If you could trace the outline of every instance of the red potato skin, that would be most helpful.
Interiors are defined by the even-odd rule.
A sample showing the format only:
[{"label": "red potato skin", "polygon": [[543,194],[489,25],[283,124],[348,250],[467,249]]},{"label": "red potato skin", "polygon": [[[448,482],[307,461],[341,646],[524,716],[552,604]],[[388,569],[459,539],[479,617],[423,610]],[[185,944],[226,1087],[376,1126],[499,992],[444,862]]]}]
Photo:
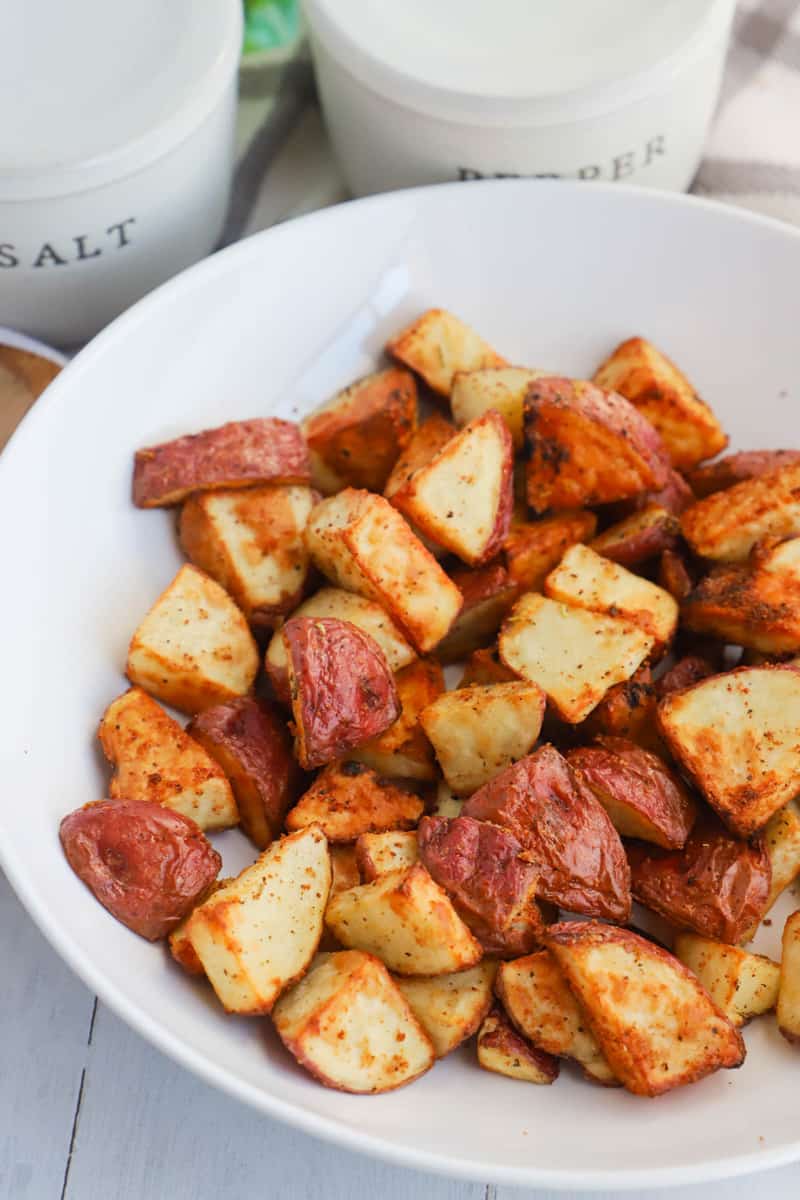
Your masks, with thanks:
[{"label": "red potato skin", "polygon": [[[254,697],[244,696],[208,709],[194,717],[187,727],[187,733],[202,745],[224,770],[231,768],[230,778],[238,804],[242,829],[262,849],[280,835],[286,814],[302,787],[302,775],[292,755],[291,742],[285,721],[274,706]],[[241,795],[244,787],[248,795]]]},{"label": "red potato skin", "polygon": [[603,807],[571,770],[567,762],[552,745],[543,746],[533,754],[523,758],[480,788],[463,806],[461,815],[492,822],[511,831],[523,847],[524,857],[535,865],[539,873],[538,895],[566,910],[625,923],[629,919],[631,906],[630,875],[621,841]]},{"label": "red potato skin", "polygon": [[762,838],[744,842],[734,838],[713,815],[704,812],[682,850],[670,852],[642,842],[629,842],[627,848],[634,897],[678,928],[691,930],[718,941],[735,944],[742,940],[750,928],[761,920],[768,906],[771,881],[771,863]]},{"label": "red potato skin", "polygon": [[185,816],[147,801],[105,800],[83,806],[62,819],[59,836],[69,865],[100,903],[120,922],[149,941],[163,938],[186,917],[212,885],[221,868],[221,859],[197,825]]},{"label": "red potato skin", "polygon": [[686,655],[675,663],[655,684],[657,700],[661,700],[666,696],[691,686],[717,673],[715,666],[705,658],[699,655]]},{"label": "red potato skin", "polygon": [[193,491],[227,489],[268,483],[301,484],[310,482],[310,465],[308,451],[302,432],[295,423],[275,418],[257,418],[228,424],[136,451],[134,463],[133,484],[133,503],[142,508],[176,505]]},{"label": "red potato skin", "polygon": [[486,822],[463,816],[451,819],[439,816],[425,816],[418,825],[418,845],[420,860],[434,880],[449,893],[459,914],[488,953],[511,957],[529,953],[540,947],[543,922],[534,898],[538,879],[537,868],[519,858],[523,848],[517,839],[507,830]]},{"label": "red potato skin", "polygon": [[290,619],[281,629],[288,656],[291,701],[296,733],[295,752],[302,768],[311,769],[343,757],[356,746],[384,732],[399,716],[401,710],[393,675],[380,648],[371,637],[350,623],[334,618],[295,617]]},{"label": "red potato skin", "polygon": [[740,452],[728,455],[714,462],[700,466],[687,473],[687,478],[697,498],[701,499],[718,491],[724,490],[738,483],[800,462],[800,450],[756,450]]},{"label": "red potato skin", "polygon": [[493,1032],[480,1034],[480,1042],[492,1049],[496,1049],[510,1057],[529,1062],[552,1082],[557,1079],[560,1071],[560,1062],[555,1056],[536,1047],[516,1030],[499,1004],[491,1008],[489,1016],[497,1023],[497,1027]]},{"label": "red potato skin", "polygon": [[673,548],[666,548],[662,554],[659,565],[657,583],[672,595],[674,599],[680,603],[690,594],[694,586],[694,581],[685,557],[680,552]]},{"label": "red potato skin", "polygon": [[648,522],[635,530],[623,528],[621,522],[607,529],[589,545],[605,557],[623,566],[631,567],[655,557],[675,545],[680,528],[675,517],[665,510],[654,509],[652,519],[648,513]]},{"label": "red potato skin", "polygon": [[648,840],[669,849],[679,849],[684,846],[696,819],[696,806],[683,783],[661,758],[626,738],[607,736],[597,738],[593,745],[570,751],[566,757],[571,768],[601,802],[604,795],[634,810],[651,823],[655,831]]}]

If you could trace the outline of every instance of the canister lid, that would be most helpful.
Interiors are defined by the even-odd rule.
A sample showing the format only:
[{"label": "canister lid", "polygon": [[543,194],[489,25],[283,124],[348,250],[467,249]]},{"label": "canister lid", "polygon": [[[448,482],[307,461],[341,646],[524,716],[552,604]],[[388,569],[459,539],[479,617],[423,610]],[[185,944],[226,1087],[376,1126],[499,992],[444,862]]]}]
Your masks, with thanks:
[{"label": "canister lid", "polygon": [[5,0],[3,7],[3,65],[0,74],[0,196],[5,199],[61,194],[105,182],[143,166],[186,137],[213,108],[236,68],[242,41],[242,0]]},{"label": "canister lid", "polygon": [[366,85],[401,102],[439,116],[493,123],[517,118],[547,121],[569,119],[594,111],[608,110],[633,98],[636,87],[648,91],[670,75],[712,35],[725,36],[735,0],[497,0],[405,0],[401,3],[377,3],[373,0],[305,0],[312,30],[328,51]]}]

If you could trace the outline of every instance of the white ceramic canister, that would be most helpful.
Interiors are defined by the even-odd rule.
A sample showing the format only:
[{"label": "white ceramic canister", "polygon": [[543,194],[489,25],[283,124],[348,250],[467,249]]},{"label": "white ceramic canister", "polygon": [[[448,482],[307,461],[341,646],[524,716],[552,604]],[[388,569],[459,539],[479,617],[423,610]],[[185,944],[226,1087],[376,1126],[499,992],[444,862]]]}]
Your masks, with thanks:
[{"label": "white ceramic canister", "polygon": [[242,0],[27,0],[6,0],[3,11],[3,68],[0,74],[0,106],[5,116],[0,132],[0,322],[62,346],[83,342],[147,291],[213,250],[224,222],[234,158],[237,71],[242,41]]},{"label": "white ceramic canister", "polygon": [[317,77],[327,124],[348,186],[357,195],[446,180],[524,176],[619,180],[673,190],[686,190],[697,168],[718,93],[735,0],[418,0],[305,0]]}]

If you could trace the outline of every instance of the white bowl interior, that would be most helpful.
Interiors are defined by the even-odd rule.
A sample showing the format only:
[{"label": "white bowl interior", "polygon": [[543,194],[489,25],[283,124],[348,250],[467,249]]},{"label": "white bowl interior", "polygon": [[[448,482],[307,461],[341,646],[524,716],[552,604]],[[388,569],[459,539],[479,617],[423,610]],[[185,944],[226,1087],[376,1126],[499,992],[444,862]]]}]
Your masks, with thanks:
[{"label": "white bowl interior", "polygon": [[[185,1065],[265,1111],[350,1146],[401,1162],[472,1177],[544,1186],[620,1187],[704,1179],[800,1157],[796,1059],[768,1017],[746,1031],[749,1054],[744,1067],[650,1102],[591,1086],[567,1068],[554,1088],[528,1087],[479,1071],[466,1047],[409,1088],[374,1099],[327,1092],[296,1067],[276,1041],[268,1021],[225,1017],[208,989],[187,979],[163,953],[116,924],[72,874],[59,851],[58,820],[66,812],[103,794],[104,774],[92,735],[101,712],[126,684],[122,673],[129,634],[179,565],[172,514],[134,510],[129,498],[132,451],[140,445],[244,416],[301,414],[377,362],[387,335],[430,304],[460,313],[513,361],[583,376],[622,338],[640,332],[674,356],[721,416],[737,447],[795,446],[798,391],[796,293],[800,269],[800,237],[778,225],[697,202],[623,189],[509,182],[423,189],[343,206],[256,237],[196,267],[133,308],[70,365],[23,424],[0,463],[0,503],[5,514],[6,584],[0,593],[0,612],[5,635],[0,854],[14,887],[58,951],[125,1019]],[[255,856],[237,832],[216,837],[228,874]],[[777,955],[782,918],[792,905],[785,897],[758,947]]]}]

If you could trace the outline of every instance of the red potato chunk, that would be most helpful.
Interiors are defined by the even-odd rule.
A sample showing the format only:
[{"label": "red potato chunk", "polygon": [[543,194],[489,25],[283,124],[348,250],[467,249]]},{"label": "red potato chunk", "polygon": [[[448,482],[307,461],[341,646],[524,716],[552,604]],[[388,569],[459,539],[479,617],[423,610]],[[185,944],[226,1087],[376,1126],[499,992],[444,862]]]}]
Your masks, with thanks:
[{"label": "red potato chunk", "polygon": [[192,492],[253,486],[259,484],[301,484],[310,482],[310,465],[307,447],[300,428],[295,423],[275,418],[258,418],[224,424],[219,427],[139,450],[135,454],[133,485],[133,501],[137,506],[145,508],[176,505]]},{"label": "red potato chunk", "polygon": [[608,736],[623,737],[655,753],[663,753],[663,743],[657,732],[656,722],[657,700],[657,685],[654,684],[650,667],[644,665],[628,680],[613,687],[579,727],[581,734],[587,737]]},{"label": "red potato chunk", "polygon": [[347,761],[332,764],[325,768],[288,814],[286,821],[287,830],[292,831],[315,825],[322,829],[330,843],[351,843],[365,833],[412,829],[424,811],[424,803],[408,786],[400,782],[382,778],[374,771],[360,762]]},{"label": "red potato chunk", "polygon": [[625,567],[631,567],[648,560],[673,547],[680,532],[680,526],[675,516],[662,507],[652,504],[609,528],[589,543],[590,547],[603,556]]},{"label": "red potato chunk", "polygon": [[659,564],[657,582],[659,586],[668,592],[679,603],[686,599],[693,589],[694,582],[686,556],[676,549],[666,548],[662,554]]},{"label": "red potato chunk", "polygon": [[715,674],[715,667],[709,660],[700,655],[686,655],[676,661],[673,666],[662,675],[655,685],[655,694],[659,700],[674,692],[679,691]]},{"label": "red potato chunk", "polygon": [[486,1070],[514,1079],[541,1085],[552,1084],[558,1076],[560,1067],[558,1059],[535,1046],[515,1030],[501,1008],[496,1005],[486,1017],[479,1031],[477,1041],[477,1053],[479,1065]]},{"label": "red potato chunk", "polygon": [[695,555],[715,561],[733,563],[744,562],[757,542],[766,537],[786,538],[800,534],[800,461],[742,481],[721,492],[716,492],[693,504],[681,516],[682,533]]},{"label": "red potato chunk", "polygon": [[119,921],[149,941],[163,938],[180,923],[210,888],[221,868],[221,859],[193,820],[145,800],[118,800],[90,803],[66,816],[60,824],[60,839],[69,865],[102,905]]},{"label": "red potato chunk", "polygon": [[414,473],[432,461],[457,432],[456,427],[441,415],[433,413],[420,424],[396,461],[386,482],[383,494],[388,500],[409,481]]},{"label": "red potato chunk", "polygon": [[593,537],[597,526],[597,518],[593,513],[585,511],[559,513],[533,522],[524,522],[511,528],[504,542],[503,549],[510,581],[521,591],[532,590],[541,591],[546,577],[559,563],[565,551],[574,543],[587,541]]},{"label": "red potato chunk", "polygon": [[300,618],[291,618],[282,628],[281,633],[288,655],[290,692],[295,728],[295,753],[302,767],[310,769],[345,756],[349,750],[380,734],[399,717],[400,709],[394,678],[377,643],[354,625],[332,618]]},{"label": "red potato chunk", "polygon": [[540,876],[537,895],[569,911],[626,922],[630,915],[630,876],[622,844],[606,812],[553,746],[547,745],[508,768],[471,796],[464,805],[461,814],[502,826],[511,831],[523,847],[525,858],[536,866]]},{"label": "red potato chunk", "polygon": [[785,466],[800,464],[800,450],[756,450],[734,453],[690,471],[687,476],[689,483],[698,499],[702,499],[711,494],[728,488],[740,482],[766,474]]},{"label": "red potato chunk", "polygon": [[444,663],[461,661],[476,650],[486,647],[496,634],[518,591],[502,564],[496,561],[477,568],[459,567],[450,576],[463,596],[463,607],[450,631],[436,649],[437,658]]},{"label": "red potato chunk", "polygon": [[444,396],[449,396],[455,375],[459,372],[506,365],[506,361],[486,341],[454,314],[442,309],[430,309],[423,313],[417,320],[390,339],[386,347],[387,353],[419,374],[433,391]]}]

